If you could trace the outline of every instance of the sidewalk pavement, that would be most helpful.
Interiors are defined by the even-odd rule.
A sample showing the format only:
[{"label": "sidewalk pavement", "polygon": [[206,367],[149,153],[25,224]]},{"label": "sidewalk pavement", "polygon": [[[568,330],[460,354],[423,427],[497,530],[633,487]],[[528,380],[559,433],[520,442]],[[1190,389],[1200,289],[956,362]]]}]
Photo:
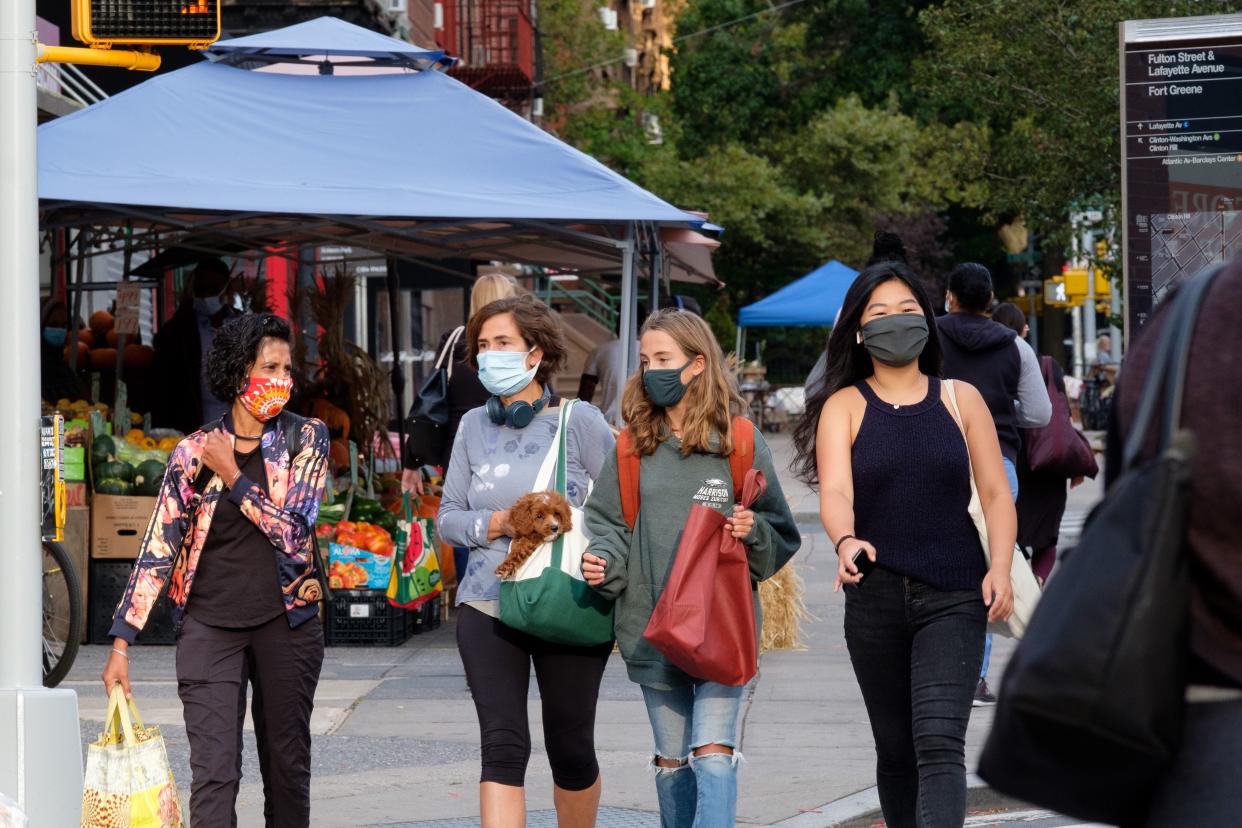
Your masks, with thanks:
[{"label": "sidewalk pavement", "polygon": [[[476,718],[449,623],[398,648],[329,649],[316,697],[312,825],[319,826],[452,826],[477,824],[478,735]],[[874,789],[874,750],[866,713],[850,666],[842,633],[843,599],[831,591],[835,568],[834,553],[818,523],[817,497],[789,474],[781,479],[804,534],[804,547],[794,561],[806,583],[808,607],[815,618],[805,625],[805,650],[767,653],[742,712],[741,749],[747,762],[741,770],[738,823],[803,828],[851,824],[879,808]],[[654,786],[648,766],[652,740],[639,688],[628,680],[619,654],[612,657],[601,689],[596,738],[604,785],[601,826],[658,826]],[[131,669],[136,700],[148,722],[162,725],[177,780],[188,799],[188,751],[176,688],[173,647],[135,647]],[[534,747],[527,778],[529,826],[552,825],[551,777],[544,749],[537,688],[532,680],[529,710]],[[97,679],[109,648],[85,646],[66,685],[78,691],[84,744],[97,735],[106,703]],[[241,826],[262,825],[262,797],[249,723],[238,818]],[[972,770],[991,721],[991,709],[975,708],[968,733],[967,760]],[[1013,646],[1009,640],[996,639],[990,675],[997,684]],[[769,437],[780,470],[788,467],[793,448],[786,434]],[[1085,487],[1073,493],[1070,514],[1084,513],[1097,494]],[[973,793],[976,804],[989,794],[985,790]]]}]

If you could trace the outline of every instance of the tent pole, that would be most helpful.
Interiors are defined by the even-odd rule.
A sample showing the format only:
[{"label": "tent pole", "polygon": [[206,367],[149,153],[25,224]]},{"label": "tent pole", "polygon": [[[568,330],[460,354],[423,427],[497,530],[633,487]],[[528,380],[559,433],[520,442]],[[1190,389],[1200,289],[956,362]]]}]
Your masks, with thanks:
[{"label": "tent pole", "polygon": [[650,247],[651,251],[650,272],[650,292],[648,304],[648,313],[655,313],[659,308],[660,278],[663,268],[662,246],[660,241],[658,228],[653,225],[650,228]]},{"label": "tent pole", "polygon": [[744,333],[745,329],[744,326],[739,325],[737,329],[735,348],[735,354],[740,362],[741,359],[743,345]]},{"label": "tent pole", "polygon": [[390,343],[393,357],[391,382],[393,390],[400,445],[404,451],[405,433],[405,410],[404,401],[405,379],[404,367],[401,361],[400,333],[401,335],[399,300],[398,269],[396,259],[389,257],[387,261],[387,291],[389,310],[390,332]]},{"label": "tent pole", "polygon": [[9,0],[0,4],[0,148],[0,273],[6,300],[0,303],[0,385],[6,397],[0,408],[0,521],[6,541],[0,551],[0,643],[0,791],[16,801],[32,826],[71,825],[80,823],[83,778],[77,700],[74,690],[42,688],[43,581],[41,544],[40,381],[39,259],[36,115],[36,0]]},{"label": "tent pole", "polygon": [[[636,291],[634,267],[635,239],[635,224],[631,222],[626,225],[624,242],[622,248],[621,315],[619,333],[623,342],[628,343],[633,341],[636,337],[634,311],[634,302],[636,298]],[[618,399],[622,397],[630,372],[630,347],[622,347],[620,351],[621,370],[616,378]]]}]

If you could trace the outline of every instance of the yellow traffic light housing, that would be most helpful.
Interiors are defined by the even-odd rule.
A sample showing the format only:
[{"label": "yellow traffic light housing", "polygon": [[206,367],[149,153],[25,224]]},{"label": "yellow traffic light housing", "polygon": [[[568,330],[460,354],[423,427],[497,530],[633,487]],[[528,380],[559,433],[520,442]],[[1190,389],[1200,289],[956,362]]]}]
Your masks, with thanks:
[{"label": "yellow traffic light housing", "polygon": [[194,49],[204,49],[220,37],[221,17],[220,0],[72,0],[72,32],[76,39],[94,48],[108,49],[114,45],[137,46],[181,45]]},{"label": "yellow traffic light housing", "polygon": [[[1062,277],[1065,287],[1065,293],[1072,299],[1084,299],[1088,294],[1088,269],[1072,269],[1064,272]],[[1107,297],[1111,295],[1111,282],[1096,268],[1095,273],[1095,297]]]}]

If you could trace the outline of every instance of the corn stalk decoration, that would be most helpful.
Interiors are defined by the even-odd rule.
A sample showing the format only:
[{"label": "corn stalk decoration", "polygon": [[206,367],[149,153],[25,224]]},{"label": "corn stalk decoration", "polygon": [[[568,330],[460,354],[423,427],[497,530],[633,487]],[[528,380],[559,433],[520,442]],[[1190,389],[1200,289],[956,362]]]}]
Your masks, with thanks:
[{"label": "corn stalk decoration", "polygon": [[296,387],[302,389],[298,401],[299,409],[308,410],[314,398],[323,398],[345,411],[350,419],[350,438],[359,445],[360,454],[371,457],[377,434],[383,447],[388,444],[387,426],[392,408],[392,396],[388,371],[377,364],[366,351],[346,339],[344,329],[346,310],[355,298],[355,278],[340,268],[322,277],[319,288],[300,285],[294,279],[288,289],[290,315],[295,320],[301,319],[304,308],[309,308],[311,318],[320,330],[317,339],[318,361],[313,363],[308,357],[307,330],[296,332],[292,345]]}]

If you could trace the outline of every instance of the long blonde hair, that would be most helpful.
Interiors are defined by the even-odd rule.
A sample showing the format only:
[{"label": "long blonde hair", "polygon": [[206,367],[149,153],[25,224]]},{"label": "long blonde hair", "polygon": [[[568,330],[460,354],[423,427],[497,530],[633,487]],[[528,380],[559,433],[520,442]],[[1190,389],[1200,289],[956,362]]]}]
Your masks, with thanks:
[{"label": "long blonde hair", "polygon": [[[702,355],[706,364],[705,370],[689,382],[684,398],[686,403],[681,438],[681,452],[684,457],[696,452],[728,455],[732,450],[732,418],[746,408],[727,366],[724,355],[708,324],[696,314],[668,308],[650,316],[640,332],[660,331],[670,336],[691,359]],[[651,455],[670,434],[664,410],[653,405],[645,394],[641,370],[628,380],[622,403],[623,417],[633,436],[636,449],[640,456]]]},{"label": "long blonde hair", "polygon": [[495,273],[478,276],[471,291],[470,310],[470,317],[474,317],[482,308],[498,300],[510,298],[517,294],[516,287],[512,280],[503,274]]}]

